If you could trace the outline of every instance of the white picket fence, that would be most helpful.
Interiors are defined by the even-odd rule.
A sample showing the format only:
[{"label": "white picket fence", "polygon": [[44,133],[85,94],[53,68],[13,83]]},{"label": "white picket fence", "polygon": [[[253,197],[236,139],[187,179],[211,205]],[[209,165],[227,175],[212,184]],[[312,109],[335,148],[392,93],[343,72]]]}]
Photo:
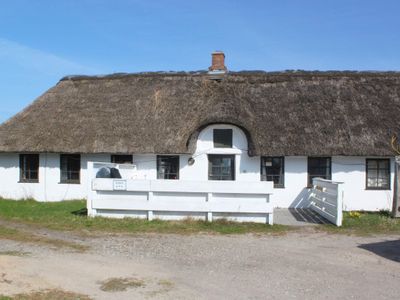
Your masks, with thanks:
[{"label": "white picket fence", "polygon": [[343,189],[343,182],[336,182],[319,178],[314,178],[310,198],[311,205],[311,209],[329,221],[337,226],[342,226],[343,214],[342,212],[343,208],[343,198],[344,194]]},{"label": "white picket fence", "polygon": [[[210,221],[219,218],[225,218],[238,221],[267,222],[273,225],[273,206],[270,199],[273,189],[273,182],[267,182],[208,181],[161,180],[130,179],[129,173],[121,172],[123,179],[95,178],[95,173],[105,164],[89,162],[88,167],[92,176],[88,198],[87,208],[89,216],[124,217],[137,217],[151,219],[155,218],[166,219],[181,219],[187,217],[193,217]],[[113,167],[120,168],[117,164]]]}]

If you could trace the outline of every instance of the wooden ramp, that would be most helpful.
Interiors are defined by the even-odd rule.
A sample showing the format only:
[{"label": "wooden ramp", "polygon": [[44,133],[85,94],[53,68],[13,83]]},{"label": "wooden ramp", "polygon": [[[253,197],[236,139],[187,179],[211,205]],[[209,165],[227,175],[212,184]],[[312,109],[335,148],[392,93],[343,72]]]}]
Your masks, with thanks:
[{"label": "wooden ramp", "polygon": [[304,226],[311,225],[326,224],[331,223],[325,219],[312,210],[308,208],[291,208],[287,209],[281,208],[274,208],[274,223],[277,224],[295,226]]}]

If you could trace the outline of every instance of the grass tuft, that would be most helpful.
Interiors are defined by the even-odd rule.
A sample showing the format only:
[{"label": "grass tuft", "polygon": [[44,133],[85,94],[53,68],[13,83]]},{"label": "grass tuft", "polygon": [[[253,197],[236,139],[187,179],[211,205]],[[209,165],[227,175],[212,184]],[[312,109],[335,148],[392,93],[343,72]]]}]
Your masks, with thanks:
[{"label": "grass tuft", "polygon": [[86,295],[78,294],[79,293],[69,292],[65,291],[56,289],[52,289],[50,290],[45,290],[28,293],[19,294],[11,296],[6,296],[0,295],[0,300],[52,300],[56,299],[69,300],[90,300],[91,298]]},{"label": "grass tuft", "polygon": [[10,251],[0,251],[0,256],[10,256],[25,257],[30,255],[30,253],[28,252],[17,251],[13,250],[8,250]]},{"label": "grass tuft", "polygon": [[143,287],[145,286],[145,282],[143,280],[134,278],[112,278],[105,280],[106,281],[99,282],[101,291],[112,292],[116,292],[125,291],[129,288],[136,288]]},{"label": "grass tuft", "polygon": [[319,229],[334,233],[352,234],[364,236],[364,235],[383,234],[400,234],[400,219],[391,218],[390,212],[386,211],[375,212],[353,211],[351,212],[344,212],[343,219],[342,227],[337,227],[333,225],[323,225],[319,226]]},{"label": "grass tuft", "polygon": [[16,241],[21,242],[31,243],[49,246],[56,248],[69,248],[73,250],[78,252],[82,252],[86,251],[89,247],[79,244],[75,243],[57,239],[53,239],[45,237],[35,235],[31,233],[24,232],[13,228],[10,228],[0,225],[0,239],[4,239]]}]

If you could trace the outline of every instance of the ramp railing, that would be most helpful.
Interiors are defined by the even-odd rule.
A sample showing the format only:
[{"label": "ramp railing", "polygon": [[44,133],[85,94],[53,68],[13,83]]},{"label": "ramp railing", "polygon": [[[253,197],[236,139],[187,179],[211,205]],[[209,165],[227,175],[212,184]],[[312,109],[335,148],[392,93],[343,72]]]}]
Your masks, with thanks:
[{"label": "ramp railing", "polygon": [[310,198],[311,205],[311,209],[329,221],[337,226],[342,226],[343,214],[342,212],[343,208],[343,198],[344,194],[343,189],[343,182],[337,182],[320,178],[314,178]]}]

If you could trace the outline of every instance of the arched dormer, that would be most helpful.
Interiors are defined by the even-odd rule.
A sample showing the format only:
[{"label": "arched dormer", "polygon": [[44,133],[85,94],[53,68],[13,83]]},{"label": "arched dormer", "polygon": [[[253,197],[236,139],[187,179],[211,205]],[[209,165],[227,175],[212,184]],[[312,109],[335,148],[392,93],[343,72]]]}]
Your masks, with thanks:
[{"label": "arched dormer", "polygon": [[253,157],[249,156],[249,146],[251,143],[248,138],[249,134],[236,125],[223,123],[214,123],[202,127],[192,134],[191,138],[188,144],[193,154],[184,161],[183,160],[182,177],[191,180],[224,180],[247,181],[259,181],[260,160],[259,157]]},{"label": "arched dormer", "polygon": [[212,148],[210,143],[212,142],[213,137],[212,133],[213,129],[232,129],[233,137],[233,148],[239,150],[245,150],[249,156],[254,156],[255,150],[253,140],[248,130],[241,126],[230,122],[222,123],[217,122],[215,123],[207,123],[198,127],[190,136],[187,142],[187,148],[189,152],[194,153],[198,152],[204,147]]},{"label": "arched dormer", "polygon": [[239,127],[233,125],[227,124],[213,124],[204,128],[198,133],[194,155],[195,156],[203,153],[208,154],[240,154],[248,152],[248,143],[246,135]]}]

